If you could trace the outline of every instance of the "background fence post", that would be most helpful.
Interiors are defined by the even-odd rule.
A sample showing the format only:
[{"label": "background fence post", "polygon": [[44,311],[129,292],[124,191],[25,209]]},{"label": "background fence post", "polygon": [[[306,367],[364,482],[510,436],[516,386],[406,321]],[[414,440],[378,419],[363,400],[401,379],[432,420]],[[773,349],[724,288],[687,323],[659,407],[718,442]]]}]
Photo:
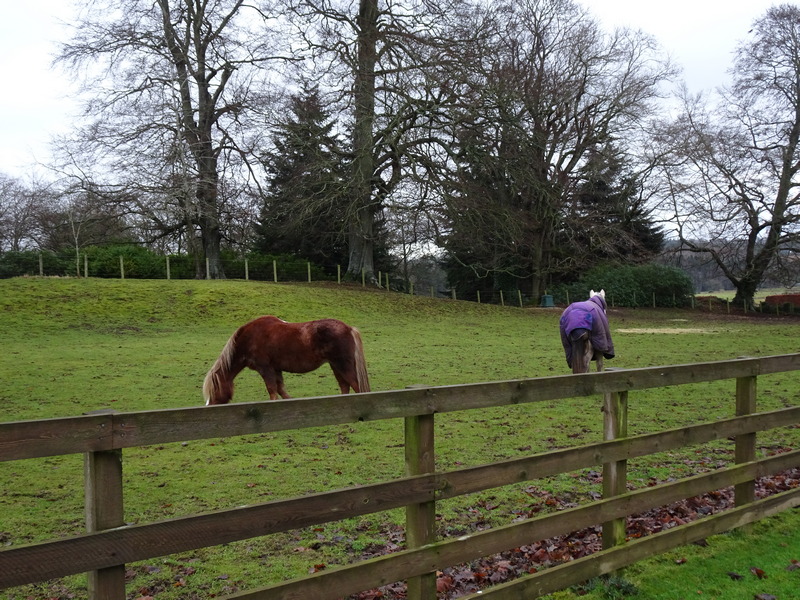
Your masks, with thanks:
[{"label": "background fence post", "polygon": [[123,256],[121,255],[120,254],[119,260],[121,279],[125,279],[124,262]]},{"label": "background fence post", "polygon": [[166,274],[167,280],[171,280],[170,261],[169,255],[166,255]]},{"label": "background fence post", "polygon": [[[627,437],[628,413],[628,391],[604,393],[604,441]],[[603,464],[603,499],[608,498],[626,493],[627,473],[627,460],[623,460]],[[602,524],[603,549],[608,549],[620,544],[624,543],[626,534],[625,526],[626,518],[612,520]]]},{"label": "background fence post", "polygon": [[88,255],[84,253],[84,277],[88,279]]},{"label": "background fence post", "polygon": [[[87,452],[84,459],[86,528],[88,532],[95,532],[124,525],[122,471],[122,453],[121,449],[107,451]],[[94,600],[124,600],[126,596],[125,585],[125,564],[90,572],[88,576],[89,599]]]},{"label": "background fence post", "polygon": [[277,266],[277,262],[278,261],[274,260],[272,261],[273,267],[273,279],[274,283],[278,283]]},{"label": "background fence post", "polygon": [[[736,378],[736,416],[744,416],[756,411],[756,376]],[[737,435],[735,441],[735,464],[750,462],[756,460],[756,432]],[[735,485],[735,506],[741,506],[753,502],[755,498],[755,481],[751,480]]]},{"label": "background fence post", "polygon": [[40,277],[43,277],[44,273],[43,272],[43,256],[41,252],[40,251],[38,255],[39,267],[39,273]]},{"label": "background fence post", "polygon": [[[434,437],[434,414],[405,417],[405,458],[407,475],[416,475],[435,472]],[[409,549],[416,548],[435,541],[436,537],[435,516],[435,500],[409,505],[406,509],[406,542]],[[407,600],[436,600],[436,572],[431,572],[420,576],[409,578],[407,582]]]},{"label": "background fence post", "polygon": [[248,257],[244,259],[245,279],[247,281],[249,281],[249,264]]}]

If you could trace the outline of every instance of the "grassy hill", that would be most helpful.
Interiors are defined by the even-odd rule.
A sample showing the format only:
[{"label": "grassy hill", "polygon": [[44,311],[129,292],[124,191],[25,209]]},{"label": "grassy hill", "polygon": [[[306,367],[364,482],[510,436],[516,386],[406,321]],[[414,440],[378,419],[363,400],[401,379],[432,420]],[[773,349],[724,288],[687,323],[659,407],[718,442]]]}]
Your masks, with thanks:
[{"label": "grassy hill", "polygon": [[[279,284],[237,281],[165,281],[21,278],[0,281],[0,330],[4,348],[0,358],[0,391],[5,421],[68,416],[108,407],[122,412],[203,404],[200,391],[204,375],[235,328],[258,315],[273,314],[291,322],[334,316],[362,331],[373,390],[399,389],[413,384],[444,385],[567,373],[558,333],[559,309],[524,309],[419,297],[335,284]],[[402,475],[402,423],[389,421],[134,449],[125,452],[126,520],[136,523],[359,484]],[[132,587],[161,599],[203,598],[306,573],[312,565],[345,563],[392,534],[403,515],[396,511],[310,531],[299,531],[131,566]],[[611,310],[609,314],[618,356],[606,366],[627,368],[796,352],[800,320],[714,315],[689,310]],[[442,468],[476,464],[600,440],[602,424],[597,399],[577,399],[541,406],[522,406],[475,413],[454,413],[437,418],[437,467]],[[0,541],[14,545],[82,531],[81,456],[0,463]],[[733,414],[733,381],[631,393],[631,433],[639,433]],[[449,531],[474,527],[477,505],[484,524],[506,523],[530,507],[532,491],[585,501],[596,489],[580,479],[566,475],[521,489],[503,490],[440,504],[444,527]],[[720,442],[679,455],[629,465],[633,485],[689,474],[731,460],[731,443]],[[775,375],[759,379],[759,408],[766,409],[795,404],[800,386],[796,375]],[[295,397],[334,394],[338,389],[328,367],[311,374],[286,376],[287,389]],[[5,598],[65,597],[86,585],[83,577],[9,591]],[[236,402],[266,399],[263,383],[256,374],[246,371],[237,380]],[[765,450],[799,445],[797,429],[777,431],[759,440]],[[714,460],[698,461],[696,451]],[[181,576],[185,585],[172,585]]]}]

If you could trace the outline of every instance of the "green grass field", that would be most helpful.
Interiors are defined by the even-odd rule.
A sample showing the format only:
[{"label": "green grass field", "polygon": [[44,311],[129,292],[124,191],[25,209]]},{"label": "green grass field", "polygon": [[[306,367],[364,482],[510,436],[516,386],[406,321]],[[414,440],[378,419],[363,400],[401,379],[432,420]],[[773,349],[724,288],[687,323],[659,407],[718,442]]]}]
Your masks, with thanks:
[{"label": "green grass field", "polygon": [[[523,309],[427,298],[331,284],[273,284],[238,281],[159,281],[20,278],[0,281],[0,395],[6,421],[69,416],[109,407],[121,412],[200,405],[202,378],[235,328],[253,317],[269,313],[291,321],[338,317],[362,331],[373,390],[391,390],[417,384],[442,385],[543,376],[568,372],[558,336],[558,309]],[[125,450],[124,459],[126,521],[139,523],[378,481],[403,475],[402,422],[384,421]],[[397,510],[359,519],[129,565],[129,598],[154,597],[162,600],[206,598],[302,575],[319,564],[333,566],[354,560],[395,532],[404,515]],[[676,310],[614,309],[608,311],[618,356],[606,366],[628,368],[797,352],[800,320],[754,315],[747,317]],[[597,397],[485,411],[451,413],[437,417],[437,469],[467,466],[601,440],[602,420]],[[11,546],[83,532],[82,456],[71,456],[0,463],[0,544]],[[629,433],[635,434],[733,415],[734,381],[631,393]],[[528,508],[532,499],[520,486],[584,502],[597,488],[581,478],[567,475],[439,503],[442,533],[473,528],[478,508],[485,525],[507,524]],[[625,574],[649,598],[742,598],[743,580],[733,581],[725,572],[689,579],[693,559],[680,564],[681,576],[675,576],[675,559],[663,558],[632,567]],[[692,474],[732,461],[732,442],[719,443],[630,462],[629,479],[634,486]],[[737,532],[694,552],[710,551],[717,560],[738,548],[744,556],[773,529],[800,531],[796,510],[758,527],[751,539]],[[760,377],[759,408],[764,410],[798,404],[800,380],[796,373]],[[85,597],[85,576],[0,591],[8,599]],[[295,397],[334,394],[338,389],[328,367],[306,375],[286,375],[287,389]],[[761,453],[800,446],[800,429],[785,428],[758,437]],[[248,371],[238,378],[235,401],[259,401],[266,397],[260,377]],[[791,549],[795,556],[776,555],[767,569],[775,575],[783,561],[800,558],[800,536],[771,543]],[[686,583],[685,590],[663,591],[659,577]],[[584,598],[605,598],[614,592],[597,588]],[[722,569],[741,570],[740,561],[723,559]],[[577,597],[574,590],[553,596],[565,599]],[[779,587],[762,590],[784,599]],[[800,570],[786,575],[796,587]]]}]

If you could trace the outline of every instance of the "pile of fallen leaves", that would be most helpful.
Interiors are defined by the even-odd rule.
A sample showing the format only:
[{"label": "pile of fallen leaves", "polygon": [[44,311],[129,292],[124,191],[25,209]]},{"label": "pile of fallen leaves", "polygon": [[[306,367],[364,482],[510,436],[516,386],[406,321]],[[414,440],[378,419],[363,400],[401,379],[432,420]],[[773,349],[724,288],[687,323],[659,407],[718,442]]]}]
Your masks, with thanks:
[{"label": "pile of fallen leaves", "polygon": [[[467,563],[450,567],[437,573],[438,600],[450,600],[599,551],[602,547],[601,527],[595,526],[554,538],[539,541]],[[633,539],[657,533],[733,507],[734,503],[733,488],[728,487],[627,517],[627,538]],[[136,587],[137,570],[127,569],[126,578],[135,591],[129,597],[139,600],[154,600],[169,589],[185,588],[184,600],[200,600],[241,591],[246,582],[231,581],[217,594],[210,592],[206,584],[194,590],[191,581],[196,569],[191,564],[200,559],[182,560],[174,569],[158,566],[136,567],[152,575],[164,570],[159,582],[140,587]],[[525,490],[534,500],[526,512],[516,515],[517,519],[529,518],[546,511],[562,510],[578,506],[573,499],[564,500],[534,486]],[[756,482],[756,495],[760,498],[800,486],[800,469],[793,469]],[[382,556],[403,549],[404,543],[402,527],[391,526],[385,533],[384,545],[371,545],[358,557],[362,560]],[[406,596],[406,583],[397,582],[353,595],[350,600],[404,600]],[[50,582],[41,586],[41,593],[28,598],[44,597],[62,600],[79,597],[64,588],[63,584]],[[448,536],[480,531],[489,527],[484,520],[476,519],[467,527],[462,525],[458,531],[447,531]],[[729,578],[736,579],[746,576],[767,577],[761,569],[753,567],[750,574],[728,573]],[[475,516],[497,507],[484,503],[474,509]],[[754,600],[777,600],[769,594],[759,594]],[[598,482],[602,479],[598,471],[588,475]],[[313,566],[312,571],[325,570],[326,564]],[[800,569],[800,564],[793,561],[787,569]],[[228,580],[224,574],[217,579]]]},{"label": "pile of fallen leaves", "polygon": [[[447,568],[437,574],[437,588],[440,600],[449,600],[550,567],[594,553],[602,549],[601,527],[599,525],[554,538],[540,541],[468,563]],[[631,516],[627,520],[627,537],[632,539],[660,532],[724,510],[734,506],[733,488],[727,488],[680,501]],[[764,497],[800,486],[800,469],[793,469],[774,476],[758,480],[756,484],[756,494],[758,498]],[[406,598],[406,583],[399,582],[350,596],[351,600],[400,600]],[[537,495],[542,496],[548,506],[561,510],[574,507],[575,503],[566,503],[541,491],[535,491]],[[371,558],[397,550],[397,544],[391,543],[384,548],[373,548],[364,558]],[[760,600],[770,600],[768,595]]]}]

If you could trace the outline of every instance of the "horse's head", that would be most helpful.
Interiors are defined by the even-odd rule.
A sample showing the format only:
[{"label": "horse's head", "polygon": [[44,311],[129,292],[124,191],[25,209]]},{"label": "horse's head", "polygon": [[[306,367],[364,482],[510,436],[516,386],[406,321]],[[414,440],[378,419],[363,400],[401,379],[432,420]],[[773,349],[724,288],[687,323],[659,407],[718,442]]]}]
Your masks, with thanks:
[{"label": "horse's head", "polygon": [[607,308],[605,296],[606,296],[604,289],[602,289],[598,292],[593,291],[595,290],[591,290],[589,299],[591,300],[594,298],[596,298],[595,302],[600,305],[605,313]]},{"label": "horse's head", "polygon": [[232,380],[226,380],[221,377],[219,371],[215,371],[213,368],[208,373],[204,381],[203,388],[203,395],[206,406],[221,404],[226,404],[231,401],[233,394],[233,389]]}]

